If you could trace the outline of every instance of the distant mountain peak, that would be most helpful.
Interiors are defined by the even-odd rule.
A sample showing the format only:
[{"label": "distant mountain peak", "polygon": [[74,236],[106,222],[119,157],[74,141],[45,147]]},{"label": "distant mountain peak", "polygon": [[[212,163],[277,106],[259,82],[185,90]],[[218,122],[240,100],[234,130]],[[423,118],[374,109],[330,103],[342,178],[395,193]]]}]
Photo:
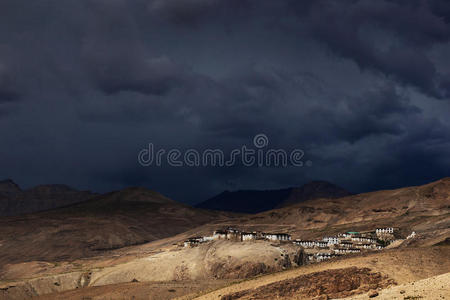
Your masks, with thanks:
[{"label": "distant mountain peak", "polygon": [[175,201],[155,191],[142,187],[127,187],[125,189],[110,193],[111,197],[114,201],[127,202],[144,202],[161,203],[159,204],[168,203],[174,203]]},{"label": "distant mountain peak", "polygon": [[0,185],[13,185],[18,187],[18,185],[11,179],[3,179],[5,180],[0,180]]},{"label": "distant mountain peak", "polygon": [[328,181],[322,180],[313,180],[309,182],[308,182],[302,186],[315,185],[336,185]]},{"label": "distant mountain peak", "polygon": [[52,193],[77,191],[78,192],[79,191],[67,185],[61,184],[42,184],[44,185],[39,185],[26,190],[28,192],[33,192],[48,193]]},{"label": "distant mountain peak", "polygon": [[293,188],[291,193],[289,197],[284,201],[277,206],[282,207],[306,201],[311,200],[322,198],[339,198],[351,195],[353,194],[351,193],[341,187],[327,181],[319,180],[314,180],[298,188]]},{"label": "distant mountain peak", "polygon": [[46,210],[69,205],[76,203],[85,201],[91,198],[94,194],[88,191],[79,191],[63,184],[51,184],[41,185],[24,190],[22,190],[12,179],[8,179],[0,181],[0,197],[2,201],[0,203],[0,216],[9,216],[35,212]]},{"label": "distant mountain peak", "polygon": [[0,196],[6,197],[10,197],[15,195],[21,192],[22,191],[20,187],[14,181],[10,179],[0,180]]},{"label": "distant mountain peak", "polygon": [[305,201],[320,198],[337,198],[352,195],[348,191],[332,183],[321,180],[314,180],[300,187],[280,189],[276,190],[240,190],[231,192],[224,191],[216,196],[196,205],[198,207],[207,209],[228,211],[250,213],[256,213]]}]

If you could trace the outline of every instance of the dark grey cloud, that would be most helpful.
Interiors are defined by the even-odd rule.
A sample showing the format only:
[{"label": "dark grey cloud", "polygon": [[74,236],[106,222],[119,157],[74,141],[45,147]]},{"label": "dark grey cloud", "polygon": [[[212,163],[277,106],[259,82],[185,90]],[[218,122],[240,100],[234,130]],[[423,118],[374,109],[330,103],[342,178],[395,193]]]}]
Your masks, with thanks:
[{"label": "dark grey cloud", "polygon": [[240,15],[250,8],[250,1],[246,0],[230,0],[226,1],[222,0],[150,0],[148,6],[148,10],[152,16],[161,20],[167,20],[179,25],[197,26],[204,22],[208,22],[215,21],[214,18],[220,18],[226,22],[227,20],[221,18],[235,18]]},{"label": "dark grey cloud", "polygon": [[[347,1],[343,3],[335,1],[319,1],[312,7],[308,16],[308,23],[317,40],[326,44],[337,54],[355,61],[361,68],[377,71],[392,77],[402,83],[416,87],[421,91],[437,98],[446,98],[446,94],[441,85],[444,76],[449,75],[438,73],[434,65],[428,57],[427,52],[433,45],[450,42],[450,28],[448,22],[435,12],[427,1],[366,1]],[[440,6],[446,6],[441,1]]]},{"label": "dark grey cloud", "polygon": [[411,115],[419,114],[420,110],[418,107],[411,105],[409,99],[404,95],[399,94],[393,86],[388,85],[375,90],[368,91],[357,97],[352,98],[336,99],[334,105],[320,107],[312,111],[312,115],[316,115],[314,123],[323,122],[327,128],[326,133],[338,139],[353,143],[359,140],[379,135],[403,135],[407,129],[407,125],[404,119]]},{"label": "dark grey cloud", "polygon": [[[153,188],[182,201],[195,202],[226,189],[249,188],[275,188],[298,185],[312,179],[325,179],[341,184],[355,192],[422,183],[447,175],[449,168],[450,101],[437,101],[450,98],[450,79],[448,70],[449,24],[449,1],[359,0],[355,1],[183,0],[137,0],[44,1],[39,3],[7,0],[0,2],[0,140],[9,147],[0,148],[1,177],[13,178],[25,186],[41,183],[57,182],[103,191],[137,184]],[[244,168],[241,164],[228,168],[144,168],[137,163],[137,153],[150,142],[161,148],[199,149],[218,148],[226,150],[252,144],[252,137],[263,132],[270,138],[270,147],[286,149],[302,148],[314,166],[306,168]]]},{"label": "dark grey cloud", "polygon": [[14,85],[13,80],[10,76],[10,75],[5,72],[0,71],[0,102],[6,102],[18,100],[20,96]]},{"label": "dark grey cloud", "polygon": [[156,57],[148,53],[142,41],[137,23],[133,17],[131,9],[125,1],[89,1],[92,15],[81,45],[81,58],[95,86],[107,94],[112,94],[124,91],[134,91],[139,93],[160,95],[166,93],[175,85],[180,82],[183,75],[183,69],[169,58],[164,56]]},{"label": "dark grey cloud", "polygon": [[[381,73],[391,77],[399,83],[412,86],[433,97],[441,99],[449,98],[446,86],[448,73],[440,73],[428,55],[429,49],[438,44],[444,44],[450,42],[450,29],[448,19],[449,3],[444,1],[392,1],[388,0],[376,1],[363,0],[353,1],[337,1],[331,0],[307,1],[242,1],[238,4],[234,1],[210,0],[196,0],[184,1],[174,0],[166,1],[152,0],[149,5],[150,13],[156,16],[165,16],[167,20],[177,24],[202,24],[207,26],[221,22],[225,25],[229,25],[229,19],[234,20],[239,27],[249,19],[259,19],[263,26],[289,28],[302,34],[308,33],[319,42],[325,44],[336,54],[354,61],[360,68]],[[225,13],[236,12],[235,16]]]},{"label": "dark grey cloud", "polygon": [[10,102],[18,100],[20,97],[20,89],[18,83],[18,79],[19,75],[17,66],[14,58],[9,47],[0,44],[0,103],[5,102]]}]

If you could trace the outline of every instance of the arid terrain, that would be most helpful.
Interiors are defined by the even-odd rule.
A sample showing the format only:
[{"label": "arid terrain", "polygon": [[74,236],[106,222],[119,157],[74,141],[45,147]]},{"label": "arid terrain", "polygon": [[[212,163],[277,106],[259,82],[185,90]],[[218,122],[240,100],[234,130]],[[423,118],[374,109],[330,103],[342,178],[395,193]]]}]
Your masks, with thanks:
[{"label": "arid terrain", "polygon": [[0,218],[0,264],[39,260],[40,261],[61,261],[96,256],[105,251],[148,242],[175,235],[209,222],[216,220],[226,219],[231,213],[213,212],[194,208],[174,201],[156,192],[141,188],[129,188],[124,190],[97,196],[89,200],[62,208],[33,214]]},{"label": "arid terrain", "polygon": [[[354,195],[336,199],[316,199],[253,215],[242,215],[197,209],[173,201],[157,193],[139,188],[134,188],[99,196],[85,202],[50,211],[0,219],[0,299],[25,299],[38,296],[42,299],[194,299],[322,299],[362,297],[397,297],[407,299],[448,296],[445,288],[439,288],[450,272],[450,179],[446,178],[426,185]],[[289,242],[253,241],[211,241],[183,248],[183,241],[194,236],[209,236],[215,229],[234,226],[246,231],[258,230],[291,234],[293,239],[316,239],[348,231],[361,231],[390,226],[395,227],[395,241],[385,249],[341,256],[323,262],[310,264],[306,261],[304,249]],[[414,231],[413,238],[406,238]]]},{"label": "arid terrain", "polygon": [[[424,279],[440,274],[448,273],[450,265],[450,249],[446,247],[440,247],[432,249],[426,248],[403,249],[389,250],[385,252],[348,258],[307,266],[284,272],[273,274],[236,284],[202,295],[196,295],[193,299],[274,299],[278,296],[282,299],[318,299],[327,297],[331,298],[342,298],[360,293],[372,292],[399,285]],[[369,299],[366,294],[364,299]]]}]

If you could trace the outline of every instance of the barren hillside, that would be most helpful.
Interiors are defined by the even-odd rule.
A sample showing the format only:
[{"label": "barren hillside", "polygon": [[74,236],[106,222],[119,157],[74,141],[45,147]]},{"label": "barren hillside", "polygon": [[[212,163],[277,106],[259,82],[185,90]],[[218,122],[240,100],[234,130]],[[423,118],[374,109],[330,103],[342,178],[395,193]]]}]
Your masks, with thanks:
[{"label": "barren hillside", "polygon": [[[211,242],[192,248],[179,248],[179,243],[192,236],[210,235],[213,230],[232,225],[242,230],[255,230],[292,233],[293,238],[319,238],[350,230],[370,230],[384,226],[397,227],[394,248],[375,253],[353,255],[243,282],[208,295],[205,299],[230,299],[268,297],[275,291],[282,291],[288,300],[292,291],[301,290],[304,297],[320,296],[319,291],[325,286],[330,295],[345,297],[384,288],[394,284],[402,284],[449,272],[450,266],[447,241],[450,236],[450,178],[446,178],[426,185],[350,196],[338,199],[318,199],[254,215],[233,215],[196,209],[175,202],[157,193],[143,189],[133,188],[97,197],[90,201],[62,209],[20,217],[6,218],[0,221],[2,237],[0,251],[4,266],[0,271],[3,295],[16,298],[60,292],[78,288],[78,292],[62,293],[75,298],[91,294],[100,299],[106,295],[113,300],[133,296],[137,299],[147,299],[149,291],[153,290],[161,300],[220,287],[216,280],[223,280],[222,284],[227,285],[237,278],[248,278],[265,273],[279,271],[289,267],[286,257],[291,261],[294,256],[291,249],[282,250],[279,246],[256,242],[235,243]],[[167,283],[174,280],[185,285],[178,285],[175,292],[168,292]],[[343,278],[346,290],[338,290],[339,278]],[[412,231],[416,231],[416,238],[404,240]],[[92,287],[108,285],[110,289]],[[58,294],[52,294],[53,299],[60,299]],[[314,282],[323,282],[320,286],[313,286]],[[304,286],[298,282],[312,282]],[[350,266],[358,269],[349,271]]]},{"label": "barren hillside", "polygon": [[378,227],[389,226],[398,227],[400,236],[405,237],[413,231],[421,233],[418,241],[422,238],[432,243],[442,242],[450,233],[450,178],[446,178],[421,186],[372,192],[333,199],[326,198],[311,200],[301,203],[253,215],[247,215],[236,220],[230,220],[235,223],[221,224],[217,222],[214,226],[238,225],[245,230],[256,230],[277,231],[291,233],[294,238],[315,238],[350,230],[372,230]]},{"label": "barren hillside", "polygon": [[0,266],[9,263],[37,260],[56,261],[99,255],[104,251],[148,242],[177,234],[211,221],[226,218],[226,214],[198,209],[178,203],[155,192],[141,188],[130,188],[120,191],[98,196],[88,201],[59,209],[38,213],[14,217],[0,218]]},{"label": "barren hillside", "polygon": [[[217,299],[225,300],[236,299],[285,299],[289,300],[300,299],[327,299],[342,298],[385,288],[424,279],[430,277],[447,273],[450,268],[450,247],[431,248],[399,249],[353,257],[303,267],[280,273],[267,275],[251,280],[229,286],[210,293],[183,298],[188,299],[210,300]],[[367,295],[362,299],[368,299]]]}]

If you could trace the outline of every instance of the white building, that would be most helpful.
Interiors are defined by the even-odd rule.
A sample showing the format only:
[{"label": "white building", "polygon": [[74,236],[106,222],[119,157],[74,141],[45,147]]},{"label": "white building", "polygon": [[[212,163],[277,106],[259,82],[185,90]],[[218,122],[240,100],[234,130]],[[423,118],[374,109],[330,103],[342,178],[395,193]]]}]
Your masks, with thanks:
[{"label": "white building", "polygon": [[388,228],[377,228],[376,230],[376,234],[386,234],[384,233],[393,234],[394,232],[394,228],[390,227],[386,227]]},{"label": "white building", "polygon": [[281,233],[263,233],[262,236],[266,239],[273,241],[289,241],[291,240],[291,236],[289,234]]},{"label": "white building", "polygon": [[328,243],[330,242],[322,241],[316,241],[315,240],[314,245],[320,248],[325,248],[329,246],[330,245],[332,245]]},{"label": "white building", "polygon": [[325,243],[326,241],[328,245],[332,245],[339,244],[340,240],[338,237],[324,237],[323,240]]},{"label": "white building", "polygon": [[333,253],[317,253],[315,256],[316,260],[319,262],[325,260],[330,259],[335,256],[334,255]]},{"label": "white building", "polygon": [[351,240],[354,241],[359,242],[376,243],[377,241],[376,239],[368,237],[352,237]]},{"label": "white building", "polygon": [[242,241],[256,240],[257,236],[257,233],[255,232],[250,233],[244,232],[241,233]]},{"label": "white building", "polygon": [[206,242],[214,240],[214,236],[205,236],[202,238],[204,242]]},{"label": "white building", "polygon": [[227,239],[227,232],[225,231],[219,230],[215,230],[217,231],[214,231],[213,235],[213,239],[216,240],[223,239]]},{"label": "white building", "polygon": [[342,237],[349,239],[347,238],[350,238],[355,237],[360,235],[360,232],[356,232],[351,231],[344,233],[343,232]]},{"label": "white building", "polygon": [[342,242],[337,245],[344,248],[351,248],[353,247],[353,243],[349,242]]},{"label": "white building", "polygon": [[239,232],[234,231],[232,232],[227,232],[227,239],[230,240],[237,240],[237,241],[241,240],[241,233]]},{"label": "white building", "polygon": [[203,237],[194,237],[190,238],[184,242],[184,247],[194,246],[199,245],[199,244],[204,242],[204,241]]},{"label": "white building", "polygon": [[315,242],[310,240],[298,240],[294,241],[294,245],[295,244],[299,245],[305,248],[313,248],[315,246]]},{"label": "white building", "polygon": [[362,249],[370,249],[374,246],[371,244],[366,243],[362,244],[357,244],[356,243],[355,248]]}]

